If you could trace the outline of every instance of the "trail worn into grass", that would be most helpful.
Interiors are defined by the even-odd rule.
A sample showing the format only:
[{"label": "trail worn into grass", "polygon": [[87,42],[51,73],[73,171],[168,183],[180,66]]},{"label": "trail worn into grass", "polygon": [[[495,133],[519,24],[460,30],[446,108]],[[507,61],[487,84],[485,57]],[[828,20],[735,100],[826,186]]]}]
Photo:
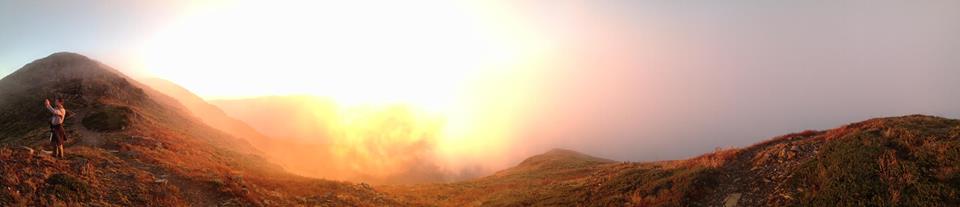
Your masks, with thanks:
[{"label": "trail worn into grass", "polygon": [[749,147],[740,150],[720,168],[721,174],[717,192],[710,197],[710,206],[761,206],[774,204],[779,205],[786,205],[795,203],[795,198],[791,195],[795,189],[789,189],[786,185],[787,181],[792,175],[793,170],[800,163],[810,160],[818,151],[819,143],[814,137],[820,132],[810,131],[783,136]]}]

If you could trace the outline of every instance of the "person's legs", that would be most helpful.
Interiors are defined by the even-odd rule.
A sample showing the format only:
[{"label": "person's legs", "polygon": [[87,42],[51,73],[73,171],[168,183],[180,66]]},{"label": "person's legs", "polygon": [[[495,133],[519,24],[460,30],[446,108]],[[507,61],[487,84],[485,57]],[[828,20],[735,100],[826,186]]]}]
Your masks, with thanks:
[{"label": "person's legs", "polygon": [[65,152],[63,147],[64,143],[67,139],[65,131],[63,125],[59,125],[57,130],[59,135],[59,144],[58,146],[61,158],[65,157]]},{"label": "person's legs", "polygon": [[59,136],[55,125],[50,125],[50,133],[49,146],[54,149],[53,150],[55,153],[57,146],[57,142],[58,136]]},{"label": "person's legs", "polygon": [[56,125],[52,126],[53,132],[53,138],[51,141],[54,147],[54,156],[59,158],[63,158],[64,156],[64,152],[63,145],[66,139],[64,129],[62,125]]},{"label": "person's legs", "polygon": [[58,131],[58,132],[60,136],[61,143],[65,142],[68,138],[64,128],[63,125],[60,125]]}]

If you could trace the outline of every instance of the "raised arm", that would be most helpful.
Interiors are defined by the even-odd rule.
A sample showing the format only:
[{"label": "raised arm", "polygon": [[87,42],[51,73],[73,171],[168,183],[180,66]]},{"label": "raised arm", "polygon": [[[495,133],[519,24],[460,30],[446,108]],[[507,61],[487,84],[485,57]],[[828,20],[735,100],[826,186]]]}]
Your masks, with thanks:
[{"label": "raised arm", "polygon": [[45,99],[44,105],[50,112],[54,114],[58,114],[59,116],[60,111],[53,108],[50,103],[48,99]]}]

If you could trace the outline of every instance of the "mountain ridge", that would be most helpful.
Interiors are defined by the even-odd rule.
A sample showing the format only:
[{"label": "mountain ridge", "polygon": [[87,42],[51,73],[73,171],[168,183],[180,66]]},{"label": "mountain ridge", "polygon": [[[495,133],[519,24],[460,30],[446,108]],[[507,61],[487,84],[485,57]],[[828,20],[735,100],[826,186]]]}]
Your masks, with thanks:
[{"label": "mountain ridge", "polygon": [[896,205],[917,206],[960,205],[960,170],[955,166],[960,166],[960,120],[921,115],[909,115],[898,117],[875,118],[823,131],[809,130],[776,137],[741,148],[724,149],[683,160],[636,163],[632,162],[609,162],[584,164],[569,152],[553,150],[533,157],[550,157],[554,163],[567,163],[564,167],[529,170],[531,164],[527,161],[493,175],[469,181],[456,183],[396,187],[390,186],[382,187],[385,191],[407,202],[441,206],[508,206],[516,205],[535,206],[833,206],[862,205],[875,206]]},{"label": "mountain ridge", "polygon": [[[245,140],[209,126],[195,116],[177,100],[142,84],[103,64],[75,53],[57,53],[32,62],[0,80],[0,159],[0,172],[5,175],[0,181],[0,205],[25,206],[89,205],[110,206],[183,206],[190,205],[211,206],[320,205],[382,206],[398,204],[367,186],[295,176],[266,160]],[[65,126],[69,139],[66,144],[66,159],[56,159],[45,153],[49,114],[42,106],[43,100],[56,97],[63,98],[68,111]]]},{"label": "mountain ridge", "polygon": [[[104,206],[285,206],[308,205],[333,206],[859,206],[960,206],[960,124],[960,120],[923,115],[877,118],[852,123],[828,130],[811,130],[779,136],[741,148],[721,149],[688,159],[652,162],[617,162],[569,150],[556,149],[528,158],[515,166],[485,177],[454,183],[373,186],[293,176],[267,161],[243,139],[212,127],[190,114],[198,109],[185,106],[176,98],[150,88],[98,62],[74,53],[58,53],[35,61],[0,80],[0,173],[0,206],[65,206],[82,204]],[[70,139],[67,143],[67,159],[56,159],[44,152],[49,114],[42,107],[42,99],[64,97],[70,114],[65,121]]]},{"label": "mountain ridge", "polygon": [[214,128],[218,129],[235,137],[242,138],[249,142],[256,143],[262,143],[266,141],[267,137],[242,121],[233,118],[228,115],[221,109],[205,101],[200,97],[194,94],[188,90],[170,81],[157,78],[149,78],[139,80],[140,82],[149,87],[175,99],[184,106],[185,110],[204,123]]}]

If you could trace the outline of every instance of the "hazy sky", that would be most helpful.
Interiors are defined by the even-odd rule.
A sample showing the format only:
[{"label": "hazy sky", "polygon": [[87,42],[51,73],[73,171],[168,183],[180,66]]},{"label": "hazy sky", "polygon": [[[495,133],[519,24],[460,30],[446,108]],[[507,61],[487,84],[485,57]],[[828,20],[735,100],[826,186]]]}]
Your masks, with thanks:
[{"label": "hazy sky", "polygon": [[[57,51],[75,51],[94,57],[128,72],[158,76],[177,82],[205,97],[214,98],[302,93],[339,97],[346,101],[405,101],[484,114],[502,109],[497,116],[483,120],[511,125],[496,135],[510,141],[506,149],[517,155],[531,155],[553,147],[569,148],[608,158],[627,160],[678,159],[707,152],[718,146],[743,146],[777,135],[809,129],[823,129],[873,117],[923,113],[958,118],[960,113],[960,1],[489,1],[485,3],[444,1],[382,2],[377,1],[297,3],[283,1],[241,2],[212,1],[199,3],[168,1],[92,1],[0,0],[0,75],[6,75],[32,60]],[[210,83],[211,74],[234,81]]]}]

